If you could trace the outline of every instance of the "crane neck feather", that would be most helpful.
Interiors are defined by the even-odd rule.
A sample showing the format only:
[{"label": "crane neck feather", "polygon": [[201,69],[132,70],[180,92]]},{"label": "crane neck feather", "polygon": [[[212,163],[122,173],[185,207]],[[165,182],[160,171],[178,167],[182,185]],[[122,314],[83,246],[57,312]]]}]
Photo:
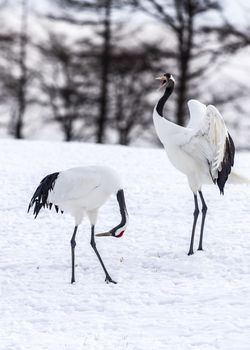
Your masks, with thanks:
[{"label": "crane neck feather", "polygon": [[121,216],[121,220],[120,224],[115,227],[111,230],[110,231],[114,237],[121,237],[125,231],[128,224],[128,215],[126,207],[125,199],[124,195],[124,192],[121,188],[117,193],[117,202],[118,200]]},{"label": "crane neck feather", "polygon": [[170,80],[167,87],[166,87],[165,91],[163,95],[159,100],[156,106],[157,113],[162,117],[163,117],[163,109],[166,102],[172,93],[174,89],[174,81],[172,80]]}]

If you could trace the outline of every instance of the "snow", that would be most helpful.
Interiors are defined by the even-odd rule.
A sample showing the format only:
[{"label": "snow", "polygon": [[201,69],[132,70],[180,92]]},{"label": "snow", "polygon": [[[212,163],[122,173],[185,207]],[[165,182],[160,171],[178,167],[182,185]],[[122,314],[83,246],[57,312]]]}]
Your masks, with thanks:
[{"label": "snow", "polygon": [[[0,245],[1,301],[0,350],[169,350],[210,350],[215,349],[248,350],[250,342],[250,272],[249,207],[250,185],[227,185],[224,196],[220,196],[216,186],[204,187],[204,196],[209,206],[204,236],[204,252],[196,252],[193,256],[187,257],[193,214],[193,198],[185,178],[170,165],[162,149],[143,149],[87,144],[0,140],[1,216],[1,241]],[[76,166],[89,164],[109,165],[123,175],[127,205],[130,216],[130,224],[123,238],[96,238],[98,248],[111,276],[118,284],[105,284],[103,271],[90,245],[90,228],[87,220],[82,224],[76,238],[76,284],[70,285],[70,240],[73,230],[73,220],[70,216],[44,210],[36,220],[26,212],[30,198],[42,177],[52,172]],[[112,228],[120,219],[116,198],[112,197],[100,211],[97,227],[97,233]],[[237,154],[236,166],[241,174],[249,174],[250,153]],[[195,245],[197,248],[199,235],[197,230]]]}]

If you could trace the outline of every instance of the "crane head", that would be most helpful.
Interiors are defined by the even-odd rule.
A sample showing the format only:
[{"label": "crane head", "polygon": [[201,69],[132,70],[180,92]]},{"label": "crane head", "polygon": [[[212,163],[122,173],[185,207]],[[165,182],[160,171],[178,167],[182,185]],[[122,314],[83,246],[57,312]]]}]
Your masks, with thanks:
[{"label": "crane head", "polygon": [[173,83],[175,83],[175,80],[172,74],[168,73],[166,73],[162,75],[155,78],[155,79],[163,81],[162,82],[161,88],[162,87],[167,86]]},{"label": "crane head", "polygon": [[122,227],[120,228],[114,228],[109,231],[97,234],[95,235],[98,237],[110,236],[118,238],[122,237],[125,231],[126,230]]},{"label": "crane head", "polygon": [[128,214],[126,208],[124,193],[122,189],[119,189],[117,193],[117,199],[119,204],[121,215],[121,220],[120,224],[111,229],[110,231],[98,234],[95,235],[99,237],[104,236],[110,236],[118,238],[122,237],[127,227],[128,223]]}]

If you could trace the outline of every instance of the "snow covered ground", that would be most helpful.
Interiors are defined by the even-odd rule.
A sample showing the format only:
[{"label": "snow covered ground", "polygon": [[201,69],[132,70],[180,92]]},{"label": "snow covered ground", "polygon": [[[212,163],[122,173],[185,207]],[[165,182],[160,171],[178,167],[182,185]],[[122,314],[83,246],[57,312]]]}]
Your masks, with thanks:
[{"label": "snow covered ground", "polygon": [[[163,150],[153,149],[141,149],[73,143],[69,144],[59,143],[0,140],[1,221],[0,248],[1,299],[0,350],[7,350],[199,350],[250,350],[250,344],[250,185],[227,185],[224,197],[220,195],[216,186],[204,187],[204,194],[209,208],[204,240],[205,252],[197,252],[191,257],[187,256],[192,222],[193,198],[184,176],[178,173],[169,163]],[[73,219],[69,216],[44,210],[36,220],[26,212],[29,200],[42,177],[51,172],[74,166],[92,164],[108,164],[123,174],[130,224],[123,238],[96,238],[98,247],[112,278],[118,281],[118,285],[104,284],[104,274],[90,245],[90,229],[87,221],[82,224],[77,237],[76,258],[76,285],[70,285],[70,240],[73,229]],[[98,232],[111,228],[117,223],[119,215],[116,199],[112,198],[101,210],[97,227]],[[250,175],[250,154],[238,154],[236,164],[241,173]]]}]

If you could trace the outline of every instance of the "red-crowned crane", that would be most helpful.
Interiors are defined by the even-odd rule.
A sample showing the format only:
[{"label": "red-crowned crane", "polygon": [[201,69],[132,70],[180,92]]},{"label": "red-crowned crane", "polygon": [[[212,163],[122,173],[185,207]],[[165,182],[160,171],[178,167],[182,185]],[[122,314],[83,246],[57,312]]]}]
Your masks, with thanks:
[{"label": "red-crowned crane", "polygon": [[224,187],[233,166],[234,162],[235,147],[232,139],[226,128],[223,118],[217,109],[212,105],[206,106],[195,99],[188,101],[188,106],[190,113],[190,119],[189,124],[185,127],[179,126],[163,117],[163,108],[167,100],[174,90],[175,82],[173,76],[169,73],[165,74],[156,78],[162,81],[162,86],[165,87],[165,92],[156,105],[153,112],[153,121],[157,134],[165,149],[170,161],[176,168],[187,176],[188,181],[190,188],[193,193],[195,207],[190,246],[188,255],[192,255],[196,224],[199,212],[197,193],[199,193],[202,205],[202,216],[199,245],[197,250],[203,250],[203,234],[207,207],[201,190],[203,184],[212,183],[217,184],[222,195],[224,192]]},{"label": "red-crowned crane", "polygon": [[71,240],[72,273],[71,278],[71,283],[75,283],[75,249],[76,243],[75,239],[78,227],[81,223],[85,215],[87,215],[91,224],[91,239],[90,243],[100,262],[106,276],[105,281],[115,283],[110,276],[105,266],[97,249],[95,241],[95,226],[99,209],[107,200],[111,194],[116,194],[119,205],[121,216],[121,223],[107,232],[96,235],[99,236],[106,236],[121,237],[126,229],[128,222],[128,215],[125,202],[124,192],[119,177],[115,171],[107,167],[99,166],[87,166],[85,167],[77,167],[48,175],[41,181],[32,198],[28,208],[28,212],[34,205],[34,216],[37,217],[42,207],[51,209],[54,204],[57,211],[68,212],[74,217],[75,223],[74,231]]}]

